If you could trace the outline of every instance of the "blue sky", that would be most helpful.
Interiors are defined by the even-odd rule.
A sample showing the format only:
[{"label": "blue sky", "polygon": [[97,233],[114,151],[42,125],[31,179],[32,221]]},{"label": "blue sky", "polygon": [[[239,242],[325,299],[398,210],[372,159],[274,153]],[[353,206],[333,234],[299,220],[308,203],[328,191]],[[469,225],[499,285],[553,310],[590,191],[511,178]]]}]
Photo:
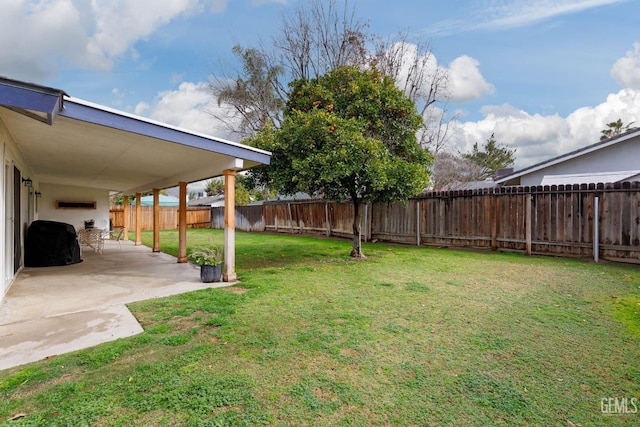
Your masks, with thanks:
[{"label": "blue sky", "polygon": [[[473,1],[377,0],[350,0],[360,17],[369,21],[371,31],[385,37],[404,31],[414,38],[429,42],[438,66],[448,70],[452,93],[448,108],[457,118],[451,123],[449,151],[468,151],[474,142],[484,142],[493,132],[499,142],[516,149],[517,167],[524,167],[597,141],[604,124],[619,119],[640,124],[640,0],[477,0]],[[4,0],[0,18],[0,75],[63,89],[72,96],[202,132],[235,139],[205,112],[217,108],[217,103],[205,89],[209,76],[220,72],[219,60],[230,60],[232,45],[254,46],[259,39],[268,40],[280,27],[281,17],[299,6],[304,0],[30,0]]]}]

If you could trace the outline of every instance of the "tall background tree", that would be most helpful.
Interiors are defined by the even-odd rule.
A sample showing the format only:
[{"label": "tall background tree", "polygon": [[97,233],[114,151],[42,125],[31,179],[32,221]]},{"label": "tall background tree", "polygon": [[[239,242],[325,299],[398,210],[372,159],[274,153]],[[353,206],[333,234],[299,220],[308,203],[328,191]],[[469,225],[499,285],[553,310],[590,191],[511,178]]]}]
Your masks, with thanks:
[{"label": "tall background tree", "polygon": [[283,74],[283,68],[279,65],[270,65],[269,59],[264,52],[254,48],[246,49],[236,44],[232,51],[241,63],[242,70],[238,71],[235,78],[226,78],[212,77],[209,83],[209,87],[215,95],[219,106],[224,104],[232,109],[233,115],[221,114],[214,115],[216,119],[225,124],[230,131],[243,137],[250,136],[262,128],[269,120],[280,121],[280,116],[284,101],[279,92],[280,79]]},{"label": "tall background tree", "polygon": [[453,190],[464,187],[466,183],[480,180],[482,173],[482,167],[472,160],[466,158],[462,155],[458,155],[445,151],[440,151],[435,156],[432,177],[433,190],[438,191]]},{"label": "tall background tree", "polygon": [[393,78],[398,88],[414,102],[423,122],[417,134],[422,146],[436,153],[443,147],[448,139],[449,116],[446,107],[447,74],[444,68],[438,67],[428,43],[419,39],[415,41],[410,40],[407,34],[400,33],[392,38],[385,39],[369,31],[369,23],[360,17],[347,0],[311,0],[303,3],[290,14],[284,16],[279,28],[271,39],[251,48],[235,46],[233,52],[240,65],[235,67],[224,63],[222,76],[211,76],[210,88],[220,105],[230,108],[234,113],[231,118],[222,113],[214,116],[225,123],[232,132],[243,137],[250,136],[264,126],[269,121],[278,128],[282,120],[282,106],[288,101],[288,82],[317,78],[338,67],[346,65],[355,66],[362,70],[375,68],[382,73]]},{"label": "tall background tree", "polygon": [[631,126],[634,122],[631,122],[626,125],[625,126],[620,118],[616,121],[607,124],[605,129],[602,130],[601,133],[600,141],[603,141],[612,138],[630,130]]},{"label": "tall background tree", "polygon": [[419,146],[415,133],[423,122],[413,102],[394,86],[394,81],[376,70],[363,71],[354,66],[341,66],[325,75],[309,80],[301,79],[292,83],[281,127],[268,125],[246,142],[273,153],[270,166],[251,171],[259,183],[273,185],[286,195],[301,191],[335,200],[351,200],[354,209],[352,257],[364,257],[361,247],[361,228],[362,202],[404,200],[421,192],[428,183],[428,168],[431,162],[431,155]]},{"label": "tall background tree", "polygon": [[464,158],[473,162],[478,165],[481,169],[477,179],[482,180],[494,177],[497,170],[511,166],[515,161],[515,149],[511,149],[497,142],[493,133],[482,147],[479,147],[477,141],[474,145],[472,151],[463,155]]}]

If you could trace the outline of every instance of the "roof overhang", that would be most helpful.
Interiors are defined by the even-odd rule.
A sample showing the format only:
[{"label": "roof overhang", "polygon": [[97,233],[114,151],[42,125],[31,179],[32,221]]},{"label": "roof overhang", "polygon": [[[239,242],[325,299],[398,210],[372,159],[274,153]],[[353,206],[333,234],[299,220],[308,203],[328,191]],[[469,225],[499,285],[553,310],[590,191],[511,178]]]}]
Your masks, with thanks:
[{"label": "roof overhang", "polygon": [[193,182],[221,175],[225,169],[243,170],[270,162],[270,153],[256,148],[194,132],[69,97],[62,91],[0,78],[0,119],[4,122],[16,144],[21,155],[39,182],[96,188],[129,194],[153,189],[172,187],[181,182]]},{"label": "roof overhang", "polygon": [[640,177],[640,170],[635,170],[631,171],[621,171],[609,172],[589,173],[573,174],[551,175],[545,175],[542,180],[540,185],[552,185],[585,184],[614,183],[628,181],[637,181]]},{"label": "roof overhang", "polygon": [[570,160],[605,148],[628,140],[640,136],[640,129],[634,127],[634,129],[614,137],[573,151],[550,159],[515,172],[511,174],[503,176],[495,180],[496,183],[503,184],[534,172],[545,169],[550,167]]},{"label": "roof overhang", "polygon": [[62,109],[64,92],[60,90],[38,85],[8,79],[0,78],[0,83],[3,87],[0,91],[0,105],[4,106],[18,113],[47,124],[52,125],[58,114]]}]

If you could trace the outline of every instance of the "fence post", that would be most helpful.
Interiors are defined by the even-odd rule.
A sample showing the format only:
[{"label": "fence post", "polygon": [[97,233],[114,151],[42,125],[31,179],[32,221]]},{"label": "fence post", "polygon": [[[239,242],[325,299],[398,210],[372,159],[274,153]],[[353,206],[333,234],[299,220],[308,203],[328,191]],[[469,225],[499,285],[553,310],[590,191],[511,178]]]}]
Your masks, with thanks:
[{"label": "fence post", "polygon": [[491,209],[490,210],[492,218],[491,221],[491,251],[497,251],[498,247],[497,241],[498,219],[498,196],[494,195],[490,197],[492,197]]},{"label": "fence post", "polygon": [[329,203],[325,202],[325,215],[326,233],[327,237],[330,237],[331,235],[331,229],[329,220],[328,205],[328,204]]},{"label": "fence post", "polygon": [[594,208],[593,243],[593,251],[594,261],[597,263],[599,260],[599,197],[595,196],[594,199]]},{"label": "fence post", "polygon": [[364,225],[362,228],[362,229],[364,232],[364,240],[366,243],[367,239],[368,222],[368,203],[364,203]]},{"label": "fence post", "polygon": [[368,232],[369,240],[373,239],[372,238],[373,220],[373,216],[374,206],[373,202],[370,202],[370,206],[371,208],[369,214],[369,225]]},{"label": "fence post", "polygon": [[420,225],[420,201],[416,199],[416,246],[420,246],[421,241],[420,232],[421,234]]},{"label": "fence post", "polygon": [[294,234],[294,229],[292,220],[292,216],[291,203],[287,203],[288,207],[289,215],[290,226],[291,230],[291,234]]},{"label": "fence post", "polygon": [[526,226],[526,255],[531,257],[532,253],[532,216],[531,212],[532,206],[532,196],[529,194],[526,199],[525,228]]}]

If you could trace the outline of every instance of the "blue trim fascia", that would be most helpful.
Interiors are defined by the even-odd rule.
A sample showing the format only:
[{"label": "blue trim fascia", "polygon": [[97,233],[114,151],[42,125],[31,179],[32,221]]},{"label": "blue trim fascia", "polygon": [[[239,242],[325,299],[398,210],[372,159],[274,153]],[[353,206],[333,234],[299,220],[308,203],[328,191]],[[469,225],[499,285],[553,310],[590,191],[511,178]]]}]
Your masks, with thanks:
[{"label": "blue trim fascia", "polygon": [[62,108],[62,92],[58,93],[46,93],[33,89],[22,87],[18,87],[11,85],[0,84],[0,105],[9,107],[18,108],[26,110],[36,111],[47,115],[47,123],[51,125],[58,113]]},{"label": "blue trim fascia", "polygon": [[67,100],[60,115],[66,117],[136,134],[150,137],[226,155],[263,164],[270,164],[270,155],[239,146],[232,145],[225,142],[175,129],[120,114],[116,112],[99,109]]}]

